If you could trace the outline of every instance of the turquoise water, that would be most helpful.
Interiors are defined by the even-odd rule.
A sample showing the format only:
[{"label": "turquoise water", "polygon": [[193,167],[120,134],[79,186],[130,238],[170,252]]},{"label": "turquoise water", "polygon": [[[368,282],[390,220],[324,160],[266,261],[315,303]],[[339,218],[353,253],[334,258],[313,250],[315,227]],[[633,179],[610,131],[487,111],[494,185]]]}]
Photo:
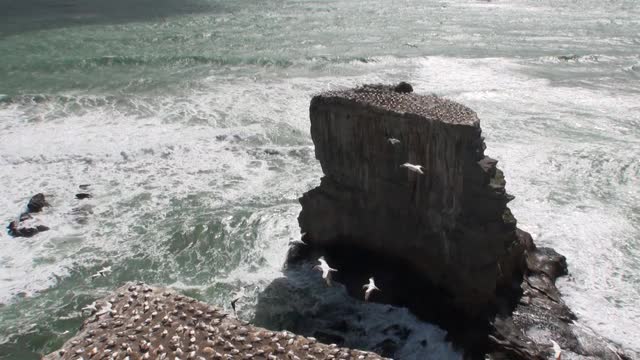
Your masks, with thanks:
[{"label": "turquoise water", "polygon": [[[553,246],[568,257],[571,275],[560,282],[560,289],[582,323],[627,347],[640,351],[640,131],[640,5],[635,1],[381,1],[117,1],[0,1],[0,214],[4,223],[16,216],[35,192],[47,193],[53,206],[38,218],[53,229],[30,239],[12,239],[3,231],[0,240],[0,359],[33,359],[60,346],[82,322],[80,308],[130,279],[171,286],[210,303],[227,304],[233,293],[244,287],[247,294],[239,314],[252,320],[260,292],[280,276],[289,240],[298,236],[299,195],[318,184],[321,174],[309,135],[308,104],[313,93],[370,82],[410,81],[418,92],[439,94],[471,106],[480,115],[490,155],[499,159],[515,199],[511,204],[521,227],[533,233],[538,244]],[[458,357],[443,339],[442,330],[419,323],[407,313],[401,321],[429,337],[434,346],[421,350],[413,337],[402,350],[403,359]],[[295,283],[315,302],[350,302],[339,289],[327,297],[315,274],[302,272]],[[385,321],[374,308],[353,302],[350,307],[370,316],[365,328],[375,329]],[[79,184],[92,183],[90,201],[74,200]],[[110,277],[92,280],[87,277],[108,264],[115,270]],[[350,344],[371,348],[373,340],[353,338]],[[272,319],[263,325],[283,326]]]}]

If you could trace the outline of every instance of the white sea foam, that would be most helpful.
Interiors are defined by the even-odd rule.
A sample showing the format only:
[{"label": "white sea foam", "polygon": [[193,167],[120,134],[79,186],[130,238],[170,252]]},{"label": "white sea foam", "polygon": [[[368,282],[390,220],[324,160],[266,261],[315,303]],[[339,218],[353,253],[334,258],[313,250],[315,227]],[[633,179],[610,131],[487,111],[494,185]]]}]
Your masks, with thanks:
[{"label": "white sea foam", "polygon": [[530,76],[525,61],[498,59],[453,59],[436,57],[425,59],[415,85],[465,103],[479,113],[488,145],[488,153],[500,160],[499,166],[505,171],[508,191],[517,196],[511,207],[521,227],[534,233],[538,245],[554,247],[568,258],[570,276],[559,281],[565,299],[585,323],[610,338],[638,350],[636,339],[640,336],[637,324],[640,320],[640,279],[632,269],[638,269],[640,254],[636,239],[639,234],[637,204],[640,199],[640,164],[637,160],[640,156],[637,126],[640,122],[640,113],[635,95],[605,90],[558,86],[548,79]]},{"label": "white sea foam", "polygon": [[[621,92],[565,86],[532,72],[528,59],[510,60],[502,58],[462,59],[443,57],[411,58],[377,57],[368,62],[356,61],[329,65],[337,75],[327,77],[325,68],[316,76],[298,74],[286,76],[226,77],[216,73],[199,81],[197,86],[180,94],[116,96],[64,94],[33,102],[26,97],[0,105],[0,186],[4,189],[0,204],[0,219],[13,219],[35,192],[49,193],[52,206],[37,218],[53,229],[30,239],[13,239],[1,232],[0,302],[24,302],[17,294],[32,296],[46,290],[77,288],[71,298],[80,303],[127,280],[139,279],[174,287],[227,307],[232,293],[245,286],[248,296],[241,304],[240,316],[249,319],[254,315],[260,293],[280,276],[288,241],[299,234],[296,218],[299,208],[297,197],[317,184],[321,176],[308,131],[308,103],[313,93],[365,83],[410,80],[417,92],[431,92],[460,101],[478,112],[488,141],[488,153],[498,158],[508,181],[507,189],[517,197],[511,206],[522,227],[536,234],[537,243],[554,247],[567,256],[572,276],[560,282],[564,296],[586,324],[632,348],[640,334],[633,324],[638,321],[638,277],[629,271],[640,264],[639,250],[634,240],[640,232],[631,213],[640,199],[637,160],[640,156],[636,129],[640,121],[635,96]],[[443,332],[418,322],[400,308],[395,314],[414,329],[412,337],[400,351],[404,359],[420,359],[424,353],[455,357],[443,340]],[[374,333],[390,318],[382,316],[380,305],[352,304],[365,319],[362,326]],[[65,309],[61,293],[55,301],[44,295],[34,298],[27,318],[35,322],[47,309],[38,302],[54,301],[62,318],[75,313]],[[114,266],[113,277],[92,283],[82,279],[104,264]],[[92,200],[74,200],[79,184],[91,183]],[[314,275],[302,273],[298,284],[304,293]],[[356,346],[372,346],[380,339],[352,338]],[[8,322],[11,331],[20,332],[21,323]],[[350,302],[344,294],[336,293],[335,302]],[[421,334],[428,334],[428,350],[423,349]],[[84,204],[91,205],[90,211],[73,210]]]}]

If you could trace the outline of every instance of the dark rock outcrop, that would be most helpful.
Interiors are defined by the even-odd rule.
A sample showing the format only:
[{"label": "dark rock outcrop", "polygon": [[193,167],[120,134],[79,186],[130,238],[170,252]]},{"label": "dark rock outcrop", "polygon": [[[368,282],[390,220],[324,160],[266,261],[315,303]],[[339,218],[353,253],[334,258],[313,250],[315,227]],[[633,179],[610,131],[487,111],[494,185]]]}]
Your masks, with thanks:
[{"label": "dark rock outcrop", "polygon": [[17,221],[12,221],[7,227],[9,235],[15,237],[31,237],[41,232],[49,230],[50,228],[44,225],[26,226]]},{"label": "dark rock outcrop", "polygon": [[29,213],[36,213],[41,211],[44,207],[49,206],[49,205],[45,198],[44,194],[40,193],[38,193],[32,197],[28,203],[27,207]]},{"label": "dark rock outcrop", "polygon": [[[632,358],[609,342],[578,326],[575,316],[563,302],[555,283],[557,277],[566,274],[566,259],[551,249],[536,248],[529,234],[519,229],[507,205],[514,197],[506,193],[504,174],[496,167],[497,161],[484,155],[485,146],[477,115],[467,107],[439,97],[413,94],[408,86],[369,85],[349,90],[323,93],[313,98],[310,105],[311,131],[316,154],[324,173],[320,186],[304,194],[299,221],[305,245],[294,245],[289,254],[288,263],[324,255],[332,267],[339,268],[334,280],[344,284],[351,295],[362,298],[362,284],[373,275],[382,291],[374,294],[373,301],[406,306],[423,319],[435,322],[448,330],[454,342],[463,347],[467,358],[520,359],[547,359],[552,355],[551,340],[557,341],[565,350],[588,358],[609,359]],[[421,165],[423,174],[400,167],[405,163]]]},{"label": "dark rock outcrop", "polygon": [[27,205],[27,211],[21,214],[17,220],[11,221],[7,227],[9,235],[15,237],[31,237],[41,232],[49,230],[49,227],[39,224],[33,224],[30,220],[34,219],[30,214],[41,212],[44,207],[50,206],[43,193],[38,193],[31,198]]},{"label": "dark rock outcrop", "polygon": [[79,193],[75,195],[75,198],[79,200],[87,199],[92,197],[92,195],[88,193]]}]

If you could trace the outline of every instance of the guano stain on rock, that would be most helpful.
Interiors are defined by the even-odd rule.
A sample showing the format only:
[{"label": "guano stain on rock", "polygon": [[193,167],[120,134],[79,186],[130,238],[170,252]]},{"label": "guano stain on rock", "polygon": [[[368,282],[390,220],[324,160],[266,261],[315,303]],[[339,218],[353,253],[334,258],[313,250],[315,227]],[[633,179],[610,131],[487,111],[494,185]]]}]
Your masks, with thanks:
[{"label": "guano stain on rock", "polygon": [[169,289],[152,287],[139,283],[130,283],[117,290],[115,294],[95,302],[100,306],[83,324],[81,331],[65,343],[62,348],[44,357],[45,360],[71,359],[126,359],[133,360],[156,359],[191,359],[195,360],[210,359],[309,359],[357,359],[380,360],[385,359],[374,353],[324,344],[311,337],[302,337],[287,331],[273,331],[253,326],[228,315],[218,308],[179,294]]}]

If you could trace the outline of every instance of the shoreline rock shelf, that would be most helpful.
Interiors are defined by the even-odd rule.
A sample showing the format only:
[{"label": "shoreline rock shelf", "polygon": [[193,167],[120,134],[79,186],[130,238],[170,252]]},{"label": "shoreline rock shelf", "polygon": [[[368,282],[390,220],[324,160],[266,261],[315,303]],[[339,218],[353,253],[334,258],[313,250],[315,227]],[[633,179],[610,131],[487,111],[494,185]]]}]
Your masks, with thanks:
[{"label": "shoreline rock shelf", "polygon": [[80,332],[70,339],[58,350],[44,357],[45,360],[72,359],[128,359],[132,360],[147,359],[292,359],[366,359],[373,360],[386,359],[374,353],[319,343],[315,338],[299,336],[287,331],[272,331],[254,326],[227,315],[220,309],[164,288],[151,287],[141,283],[130,283],[117,290],[115,294],[97,301],[96,310],[84,323]]}]

